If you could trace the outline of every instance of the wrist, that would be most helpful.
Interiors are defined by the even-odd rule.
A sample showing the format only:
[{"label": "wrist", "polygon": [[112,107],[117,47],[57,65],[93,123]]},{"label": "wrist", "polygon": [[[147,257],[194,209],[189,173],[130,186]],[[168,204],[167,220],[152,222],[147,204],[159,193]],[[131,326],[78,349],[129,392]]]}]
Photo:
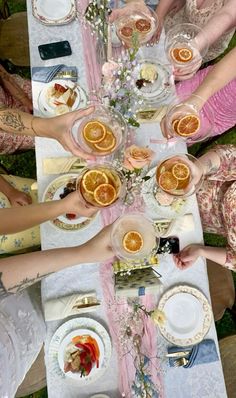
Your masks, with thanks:
[{"label": "wrist", "polygon": [[48,119],[46,119],[39,117],[32,116],[31,123],[31,129],[35,136],[42,137],[47,137],[47,131],[49,127]]}]

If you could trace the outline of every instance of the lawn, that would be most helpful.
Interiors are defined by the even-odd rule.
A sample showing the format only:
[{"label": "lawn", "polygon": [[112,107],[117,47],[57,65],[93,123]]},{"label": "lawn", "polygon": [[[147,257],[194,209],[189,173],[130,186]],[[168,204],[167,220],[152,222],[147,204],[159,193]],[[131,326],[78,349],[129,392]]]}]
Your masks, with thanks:
[{"label": "lawn", "polygon": [[[0,156],[0,162],[8,169],[11,174],[32,178],[36,178],[35,152],[32,150],[26,152],[10,156],[4,155]],[[194,155],[201,153],[209,149],[212,145],[219,144],[232,144],[236,145],[236,128],[230,130],[221,136],[217,137],[210,146],[206,142],[199,144],[197,144],[190,148],[190,152]],[[216,323],[217,334],[219,339],[228,335],[235,334],[236,332],[236,323],[230,312],[226,311],[222,319]],[[206,245],[219,246],[224,246],[226,241],[222,237],[210,234],[204,234],[204,240]],[[8,0],[11,13],[25,10],[25,0]],[[21,68],[17,69],[9,63],[3,63],[11,71],[17,72],[26,77],[30,76],[29,68]],[[47,398],[47,391],[45,389],[27,397],[36,398]],[[236,36],[235,34],[228,48],[233,48],[236,44]],[[236,276],[235,278],[235,285],[236,283]],[[1,5],[1,0],[0,1],[0,7]]]}]

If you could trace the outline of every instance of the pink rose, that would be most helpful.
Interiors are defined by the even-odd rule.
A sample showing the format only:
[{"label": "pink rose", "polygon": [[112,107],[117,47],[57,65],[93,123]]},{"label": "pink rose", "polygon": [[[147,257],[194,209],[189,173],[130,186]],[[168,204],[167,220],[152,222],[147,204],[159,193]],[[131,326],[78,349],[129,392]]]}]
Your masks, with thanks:
[{"label": "pink rose", "polygon": [[140,169],[147,165],[149,165],[152,160],[155,153],[150,149],[145,147],[139,147],[135,145],[131,145],[133,146],[128,147],[125,152],[124,167],[129,170],[138,169]]},{"label": "pink rose", "polygon": [[104,81],[107,83],[112,83],[114,79],[114,74],[117,70],[119,68],[119,64],[113,61],[107,61],[109,62],[105,62],[102,67],[102,73],[104,77]]}]

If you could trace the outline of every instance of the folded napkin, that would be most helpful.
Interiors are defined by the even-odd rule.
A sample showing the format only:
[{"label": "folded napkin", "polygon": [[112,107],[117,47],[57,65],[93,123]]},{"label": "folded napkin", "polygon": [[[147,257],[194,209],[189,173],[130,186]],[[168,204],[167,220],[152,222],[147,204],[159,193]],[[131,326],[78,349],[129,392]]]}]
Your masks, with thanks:
[{"label": "folded napkin", "polygon": [[87,293],[81,294],[76,294],[65,296],[50,300],[45,302],[44,311],[45,321],[51,321],[65,318],[69,316],[80,314],[80,313],[91,312],[97,309],[100,304],[97,300],[96,292],[91,292]]},{"label": "folded napkin", "polygon": [[[188,360],[188,363],[184,366],[182,367],[187,368],[191,368],[191,367],[196,365],[209,363],[217,361],[219,359],[214,340],[210,339],[205,339],[191,348],[192,347],[182,347],[174,346],[168,347],[168,353],[178,352],[183,351],[191,350],[188,356],[184,357]],[[174,366],[174,362],[177,358],[169,358],[169,363],[172,368]]]},{"label": "folded napkin", "polygon": [[72,81],[77,81],[78,76],[77,73],[77,68],[74,66],[66,66],[62,64],[58,64],[58,65],[46,67],[33,67],[32,70],[32,80],[41,82],[46,83],[47,83],[54,79],[54,78],[59,79],[68,79]]},{"label": "folded napkin", "polygon": [[43,159],[43,173],[46,174],[59,174],[71,172],[80,172],[82,168],[86,166],[87,165],[86,160],[78,158],[79,157],[59,157],[55,158],[47,158]]},{"label": "folded napkin", "polygon": [[194,230],[194,221],[193,214],[185,214],[184,216],[180,217],[173,222],[172,225],[171,230],[167,232],[169,233],[167,234],[174,234],[178,235],[181,232],[185,232],[189,231]]},{"label": "folded napkin", "polygon": [[167,106],[164,106],[164,105],[157,108],[149,109],[145,109],[138,111],[137,116],[138,122],[141,123],[160,122],[165,115],[167,110]]}]

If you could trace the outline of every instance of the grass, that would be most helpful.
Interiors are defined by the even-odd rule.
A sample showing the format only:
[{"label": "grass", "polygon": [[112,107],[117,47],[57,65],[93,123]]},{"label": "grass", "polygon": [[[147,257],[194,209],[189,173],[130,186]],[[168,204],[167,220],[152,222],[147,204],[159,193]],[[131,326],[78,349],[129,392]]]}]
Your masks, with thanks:
[{"label": "grass", "polygon": [[[8,156],[4,155],[0,156],[0,161],[8,170],[11,174],[32,178],[36,178],[36,171],[35,154],[33,150],[31,150],[26,152]],[[236,145],[236,129],[235,127],[222,135],[217,137],[211,145],[207,144],[207,142],[196,144],[191,147],[189,152],[194,155],[198,153],[203,153],[206,151],[212,146],[216,144],[232,144]],[[222,319],[216,323],[216,328],[219,339],[236,333],[236,322],[229,310],[226,311]],[[220,247],[225,246],[226,242],[225,238],[212,234],[208,234],[204,233],[204,241],[206,245],[216,246]],[[26,10],[25,0],[8,0],[10,11],[12,13]],[[25,77],[30,77],[30,72],[29,68],[17,68],[9,62],[2,62],[10,72],[16,72]],[[47,398],[47,390],[45,387],[44,389],[28,396],[24,398]],[[234,35],[226,52],[236,46],[236,35]],[[216,62],[224,55],[222,55],[212,63]],[[234,276],[235,285],[236,287],[236,273]],[[1,6],[1,0],[0,1],[0,8]]]}]

